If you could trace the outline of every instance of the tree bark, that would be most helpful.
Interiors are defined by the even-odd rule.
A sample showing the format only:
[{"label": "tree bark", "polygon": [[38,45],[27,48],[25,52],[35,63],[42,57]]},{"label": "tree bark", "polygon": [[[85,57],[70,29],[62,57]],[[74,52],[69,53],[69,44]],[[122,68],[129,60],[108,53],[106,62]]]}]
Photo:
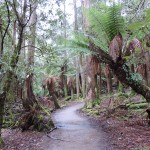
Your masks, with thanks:
[{"label": "tree bark", "polygon": [[12,47],[14,51],[16,47],[16,32],[17,34],[16,29],[16,19],[13,24],[13,32],[12,30],[13,34],[13,38],[12,41],[13,39],[12,43]]},{"label": "tree bark", "polygon": [[105,73],[107,84],[107,90],[108,94],[111,94],[112,92],[112,74],[110,69],[108,65],[106,63],[104,71]]},{"label": "tree bark", "polygon": [[77,56],[76,56],[75,60],[76,70],[76,98],[79,98],[80,87],[79,78],[79,70],[80,72],[79,67],[79,60]]},{"label": "tree bark", "polygon": [[49,94],[51,97],[51,99],[54,103],[55,109],[59,109],[60,107],[57,101],[57,98],[55,92],[56,94],[55,90],[56,86],[56,80],[53,76],[52,78],[48,79],[46,85],[47,83],[47,88],[49,92]]},{"label": "tree bark", "polygon": [[81,83],[82,89],[82,95],[85,100],[86,94],[86,82],[85,69],[85,64],[83,64],[83,57],[84,56],[80,55],[80,66],[79,64],[80,68],[81,79],[82,85]]},{"label": "tree bark", "polygon": [[[29,22],[30,30],[30,37],[28,41],[28,46],[29,44],[28,51],[28,68],[31,69],[33,67],[34,63],[34,56],[35,50],[34,46],[35,46],[36,28],[36,17],[37,19],[36,10],[36,5],[37,5],[35,2],[33,5],[32,3],[33,11],[30,18]],[[25,90],[24,92],[26,93],[23,101],[23,105],[26,110],[30,110],[34,104],[35,102],[36,104],[36,98],[33,92],[33,73],[29,72],[27,72],[27,75],[25,83]]]},{"label": "tree bark", "polygon": [[3,34],[1,33],[3,33],[2,28],[2,20],[0,16],[0,60],[2,57],[2,52],[3,54],[2,45],[2,38]]}]

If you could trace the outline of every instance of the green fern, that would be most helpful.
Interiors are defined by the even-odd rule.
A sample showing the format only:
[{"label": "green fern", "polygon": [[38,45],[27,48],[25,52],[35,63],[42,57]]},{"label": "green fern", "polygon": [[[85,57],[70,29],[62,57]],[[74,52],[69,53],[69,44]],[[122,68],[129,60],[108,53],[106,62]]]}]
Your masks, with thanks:
[{"label": "green fern", "polygon": [[95,39],[97,38],[99,41],[99,45],[97,42],[97,45],[101,47],[101,48],[105,50],[108,49],[108,45],[113,38],[119,33],[124,33],[125,27],[125,25],[123,17],[121,15],[121,6],[119,5],[114,4],[113,6],[110,6],[104,9],[107,9],[107,11],[101,9],[101,10],[95,8],[91,8],[88,12],[88,16],[90,24],[90,32],[94,33]]},{"label": "green fern", "polygon": [[96,7],[97,8],[94,7],[87,10],[85,10],[85,15],[87,15],[89,22],[88,34],[79,32],[75,33],[74,37],[66,42],[67,43],[67,47],[65,47],[66,50],[73,51],[77,53],[84,53],[89,54],[88,46],[89,44],[89,39],[93,41],[95,45],[99,46],[100,47],[105,51],[108,51],[108,46],[109,44],[115,36],[119,33],[124,33],[125,27],[125,25],[123,17],[121,15],[121,6],[119,5],[114,4],[113,6],[104,6],[100,9]]},{"label": "green fern", "polygon": [[121,7],[119,5],[115,5],[115,3],[108,11],[107,17],[106,19],[107,21],[105,25],[106,29],[106,31],[108,35],[110,41],[119,33],[123,33],[124,31],[124,21],[122,16],[121,15]]}]

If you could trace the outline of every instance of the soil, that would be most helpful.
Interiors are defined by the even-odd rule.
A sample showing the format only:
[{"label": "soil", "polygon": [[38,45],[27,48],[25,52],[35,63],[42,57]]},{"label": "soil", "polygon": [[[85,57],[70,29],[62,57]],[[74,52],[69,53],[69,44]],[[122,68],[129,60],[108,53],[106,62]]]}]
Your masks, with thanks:
[{"label": "soil", "polygon": [[145,124],[145,120],[144,122],[140,120],[136,120],[130,119],[129,120],[124,122],[125,121],[119,121],[115,118],[101,118],[100,121],[102,128],[103,126],[104,131],[105,131],[110,135],[109,139],[110,138],[113,144],[113,145],[117,145],[120,150],[150,150],[150,127]]}]

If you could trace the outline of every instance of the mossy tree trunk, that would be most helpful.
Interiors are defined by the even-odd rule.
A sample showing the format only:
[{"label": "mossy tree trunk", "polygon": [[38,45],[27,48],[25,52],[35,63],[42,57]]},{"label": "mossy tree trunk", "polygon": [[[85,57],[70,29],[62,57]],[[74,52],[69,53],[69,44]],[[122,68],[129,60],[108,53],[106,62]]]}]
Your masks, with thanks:
[{"label": "mossy tree trunk", "polygon": [[21,48],[22,41],[23,31],[24,27],[20,26],[19,31],[19,39],[16,49],[15,49],[10,61],[10,64],[11,70],[7,70],[6,75],[5,82],[4,80],[4,85],[2,89],[2,93],[0,95],[0,134],[1,136],[1,131],[3,122],[4,108],[5,103],[7,96],[8,93],[11,85],[13,74],[14,74],[13,71],[16,67],[18,62]]},{"label": "mossy tree trunk", "polygon": [[94,44],[95,43],[90,42],[89,47],[90,50],[93,51],[97,59],[100,63],[103,62],[103,63],[107,63],[117,77],[119,81],[131,87],[136,93],[140,94],[145,98],[147,102],[150,102],[150,89],[146,86],[137,81],[132,78],[132,73],[131,73],[129,68],[126,64],[126,62],[123,58],[119,57],[115,63],[110,55],[105,52],[99,47]]},{"label": "mossy tree trunk", "polygon": [[[13,9],[14,13],[17,17],[18,27],[18,41],[12,55],[9,60],[9,68],[10,69],[6,70],[5,77],[5,79],[3,83],[2,92],[0,94],[0,137],[1,135],[1,131],[3,123],[4,108],[6,99],[7,99],[7,95],[10,89],[15,68],[17,67],[17,63],[18,63],[21,50],[23,39],[23,33],[24,29],[29,21],[25,22],[27,5],[26,6],[26,1],[24,1],[24,4],[23,9],[24,7],[22,14],[18,14],[20,13],[17,11],[16,5],[17,4],[13,3]],[[6,5],[8,14],[8,24],[4,33],[2,36],[1,47],[0,46],[1,57],[0,55],[1,59],[3,57],[3,53],[4,41],[7,31],[8,33],[8,29],[10,22],[10,18],[9,5],[7,1],[8,0],[5,0]],[[0,66],[0,70],[2,67],[3,66]]]}]

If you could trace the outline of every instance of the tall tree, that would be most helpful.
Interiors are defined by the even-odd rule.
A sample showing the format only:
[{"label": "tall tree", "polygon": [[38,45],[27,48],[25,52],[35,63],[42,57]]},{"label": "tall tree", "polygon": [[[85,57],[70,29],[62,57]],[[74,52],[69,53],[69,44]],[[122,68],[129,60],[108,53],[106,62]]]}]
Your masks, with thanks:
[{"label": "tall tree", "polygon": [[[67,53],[65,49],[64,54],[64,62],[63,66],[64,70],[62,71],[64,71],[63,78],[63,87],[65,96],[67,96],[67,76],[65,75],[67,72],[67,58],[66,60],[67,56]],[[64,34],[65,44],[64,44],[66,48],[67,31],[67,27],[66,12],[66,0],[63,0],[64,2],[63,6],[64,4],[64,12],[63,21],[63,25],[64,31],[63,29]]]},{"label": "tall tree", "polygon": [[32,12],[29,22],[29,31],[28,48],[28,58],[27,56],[28,62],[27,60],[28,64],[28,71],[26,77],[25,85],[26,85],[25,89],[26,95],[24,98],[23,103],[23,105],[25,108],[30,110],[30,109],[36,101],[35,99],[36,99],[34,94],[33,91],[33,71],[34,63],[35,47],[36,30],[37,16],[36,12],[37,6],[36,2],[32,1],[31,0]]},{"label": "tall tree", "polygon": [[[27,20],[27,15],[26,17],[27,11],[27,7],[28,7],[25,1],[24,0],[23,13],[22,11],[21,15],[17,9],[16,2],[17,1],[13,0],[12,5],[12,9],[17,19],[18,27],[18,39],[15,50],[13,52],[11,57],[10,58],[10,67],[6,70],[4,83],[2,88],[2,92],[0,94],[0,137],[1,135],[1,131],[3,123],[4,107],[5,102],[7,98],[7,95],[10,89],[14,72],[17,66],[17,62],[18,63],[21,50],[22,46],[23,38],[23,33],[24,29],[26,26],[29,20],[29,18]],[[7,0],[5,0],[5,4],[7,12],[8,18],[7,26],[3,35],[2,41],[1,44],[1,51],[3,54],[4,42],[5,38],[7,31],[8,33],[8,29],[10,22],[10,8],[9,4]],[[31,15],[31,10],[29,13],[29,16]]]},{"label": "tall tree", "polygon": [[[77,55],[74,59],[75,66],[76,70],[76,98],[79,98],[80,90],[80,85],[79,76],[80,72],[79,63],[79,58]],[[73,0],[74,10],[74,33],[77,33],[78,29],[77,15],[77,11],[76,0]]]}]

